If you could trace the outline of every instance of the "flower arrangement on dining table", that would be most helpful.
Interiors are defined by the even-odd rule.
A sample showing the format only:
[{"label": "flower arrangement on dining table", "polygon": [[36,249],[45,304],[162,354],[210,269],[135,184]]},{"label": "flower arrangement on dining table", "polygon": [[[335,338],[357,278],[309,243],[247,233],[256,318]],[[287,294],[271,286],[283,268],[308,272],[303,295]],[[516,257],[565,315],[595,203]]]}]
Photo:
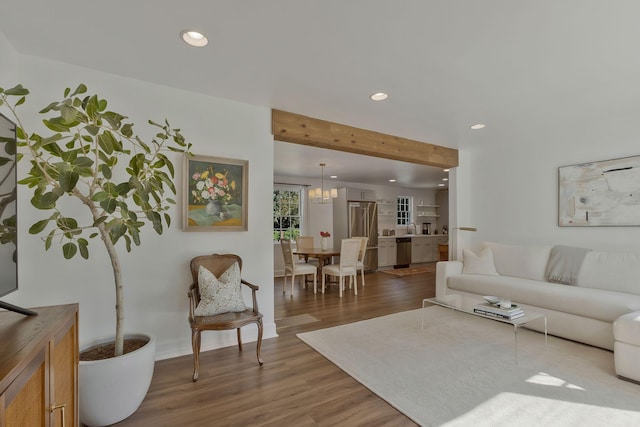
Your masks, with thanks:
[{"label": "flower arrangement on dining table", "polygon": [[227,203],[232,200],[232,191],[236,189],[236,184],[235,180],[229,181],[227,177],[228,171],[219,172],[215,172],[211,164],[208,169],[202,172],[195,172],[192,176],[192,188],[196,188],[192,192],[194,202],[205,204],[212,200],[221,201],[219,202]]},{"label": "flower arrangement on dining table", "polygon": [[329,237],[331,236],[330,232],[326,231],[320,231],[321,239],[321,249],[323,250],[327,250],[328,248]]}]

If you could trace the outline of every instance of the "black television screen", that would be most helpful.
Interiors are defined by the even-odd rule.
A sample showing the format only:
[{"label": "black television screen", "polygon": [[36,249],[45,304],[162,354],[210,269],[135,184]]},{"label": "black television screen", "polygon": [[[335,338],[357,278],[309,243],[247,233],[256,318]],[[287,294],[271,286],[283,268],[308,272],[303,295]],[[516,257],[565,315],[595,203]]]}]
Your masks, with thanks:
[{"label": "black television screen", "polygon": [[17,290],[18,286],[17,275],[17,207],[16,198],[17,194],[16,177],[16,151],[15,124],[0,114],[0,297]]}]

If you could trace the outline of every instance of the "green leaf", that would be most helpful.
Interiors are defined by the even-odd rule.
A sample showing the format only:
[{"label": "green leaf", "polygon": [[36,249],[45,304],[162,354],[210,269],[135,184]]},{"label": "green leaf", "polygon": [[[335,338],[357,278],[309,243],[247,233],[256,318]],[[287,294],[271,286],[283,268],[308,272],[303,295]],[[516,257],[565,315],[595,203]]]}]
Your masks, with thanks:
[{"label": "green leaf", "polygon": [[100,191],[100,192],[95,193],[92,198],[93,201],[100,202],[110,199],[111,197],[108,193],[104,191]]},{"label": "green leaf", "polygon": [[78,245],[80,253],[81,254],[82,258],[87,259],[89,258],[88,245],[88,241],[85,239],[80,238],[79,240],[78,238]]},{"label": "green leaf", "polygon": [[55,229],[50,232],[45,241],[45,250],[49,250],[51,246],[53,238],[55,235]]},{"label": "green leaf", "polygon": [[72,192],[76,185],[79,179],[79,174],[74,171],[66,171],[61,173],[59,179],[59,183],[62,188],[67,192]]},{"label": "green leaf", "polygon": [[111,179],[112,177],[112,171],[107,164],[101,164],[100,166],[100,170],[103,176],[107,179]]},{"label": "green leaf", "polygon": [[24,96],[20,98],[15,104],[16,107],[22,104],[26,101],[26,99]]},{"label": "green leaf", "polygon": [[74,257],[77,252],[77,246],[73,242],[69,242],[65,244],[64,244],[62,248],[63,252],[63,255],[65,259],[70,259]]},{"label": "green leaf", "polygon": [[99,135],[98,136],[98,143],[101,149],[107,154],[112,154],[116,146],[115,139],[110,131],[106,131]]},{"label": "green leaf", "polygon": [[125,239],[125,243],[127,252],[131,252],[131,238],[130,240],[129,236],[125,235],[124,237]]},{"label": "green leaf", "polygon": [[7,89],[3,92],[8,96],[21,96],[28,95],[29,93],[28,89],[25,88],[20,84],[10,89]]},{"label": "green leaf", "polygon": [[117,206],[116,201],[113,199],[107,199],[109,200],[102,201],[101,200],[100,205],[107,213],[112,214],[115,210]]},{"label": "green leaf", "polygon": [[[78,94],[82,94],[86,93],[87,89],[86,85],[85,85],[81,83],[70,96],[72,97]],[[65,97],[67,97],[67,92],[66,90],[65,93]]]},{"label": "green leaf", "polygon": [[31,200],[31,204],[38,209],[42,209],[45,210],[54,208],[58,198],[59,197],[52,193],[53,192],[49,192],[41,195],[35,193]]},{"label": "green leaf", "polygon": [[56,107],[59,104],[56,102],[52,102],[38,113],[43,114],[47,113]]},{"label": "green leaf", "polygon": [[94,95],[90,97],[86,103],[85,111],[91,120],[95,120],[97,116],[97,114],[99,110],[99,106],[98,99],[96,95]]},{"label": "green leaf", "polygon": [[133,136],[133,129],[132,131],[133,125],[128,123],[128,124],[123,125],[121,129],[122,134],[129,138]]},{"label": "green leaf", "polygon": [[73,163],[75,167],[86,168],[90,168],[93,166],[94,162],[93,160],[87,157],[78,157]]},{"label": "green leaf", "polygon": [[100,217],[94,221],[93,226],[95,227],[107,220],[110,217],[106,216],[102,216]]},{"label": "green leaf", "polygon": [[131,189],[131,188],[128,182],[122,182],[116,186],[116,190],[118,195],[123,197],[127,195],[127,194]]},{"label": "green leaf", "polygon": [[72,126],[68,124],[62,122],[57,118],[53,118],[55,119],[47,120],[43,120],[43,124],[44,123],[46,127],[55,132],[69,132],[69,131]]},{"label": "green leaf", "polygon": [[51,219],[44,219],[46,220],[42,220],[38,221],[29,228],[29,233],[32,234],[37,234],[43,231],[46,227],[50,220]]},{"label": "green leaf", "polygon": [[63,105],[60,110],[61,117],[63,122],[66,123],[73,123],[77,118],[78,113],[76,109],[72,107],[67,105]]},{"label": "green leaf", "polygon": [[115,242],[126,233],[127,229],[127,227],[123,224],[119,222],[116,222],[110,229],[110,234],[112,242],[116,243]]},{"label": "green leaf", "polygon": [[165,213],[164,215],[166,224],[168,229],[171,225],[171,216],[169,214]]}]

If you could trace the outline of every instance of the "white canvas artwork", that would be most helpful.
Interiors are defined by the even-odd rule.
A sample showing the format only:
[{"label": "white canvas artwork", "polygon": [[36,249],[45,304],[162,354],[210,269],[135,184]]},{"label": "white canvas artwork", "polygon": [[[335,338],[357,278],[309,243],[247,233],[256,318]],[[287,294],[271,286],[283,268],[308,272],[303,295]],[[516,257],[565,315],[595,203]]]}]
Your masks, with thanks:
[{"label": "white canvas artwork", "polygon": [[559,226],[640,226],[640,156],[630,157],[562,167],[559,168]]}]

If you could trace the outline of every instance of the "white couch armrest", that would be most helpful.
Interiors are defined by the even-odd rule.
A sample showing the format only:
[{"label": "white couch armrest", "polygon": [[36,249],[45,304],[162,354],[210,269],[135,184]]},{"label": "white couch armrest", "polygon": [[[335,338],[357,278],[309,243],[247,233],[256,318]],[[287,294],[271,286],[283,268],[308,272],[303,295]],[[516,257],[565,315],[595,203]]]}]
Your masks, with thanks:
[{"label": "white couch armrest", "polygon": [[449,276],[457,275],[461,274],[463,269],[463,265],[462,261],[445,261],[436,263],[436,297],[439,298],[444,297],[447,293],[447,280]]}]

